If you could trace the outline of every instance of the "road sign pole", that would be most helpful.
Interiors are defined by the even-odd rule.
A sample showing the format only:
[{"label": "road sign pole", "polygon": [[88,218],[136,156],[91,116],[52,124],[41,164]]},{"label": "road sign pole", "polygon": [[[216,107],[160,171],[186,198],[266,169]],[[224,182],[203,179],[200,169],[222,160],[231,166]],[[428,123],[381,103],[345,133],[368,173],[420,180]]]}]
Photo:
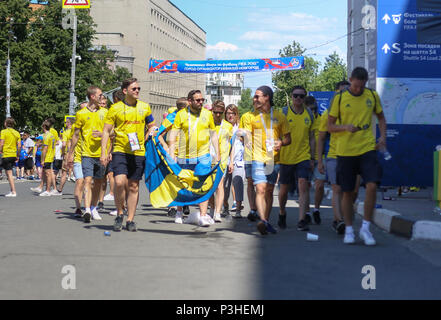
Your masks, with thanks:
[{"label": "road sign pole", "polygon": [[73,46],[71,62],[72,62],[71,77],[70,93],[69,106],[69,115],[74,115],[75,113],[75,83],[76,61],[76,52],[77,30],[77,18],[75,10],[72,10],[73,18]]}]

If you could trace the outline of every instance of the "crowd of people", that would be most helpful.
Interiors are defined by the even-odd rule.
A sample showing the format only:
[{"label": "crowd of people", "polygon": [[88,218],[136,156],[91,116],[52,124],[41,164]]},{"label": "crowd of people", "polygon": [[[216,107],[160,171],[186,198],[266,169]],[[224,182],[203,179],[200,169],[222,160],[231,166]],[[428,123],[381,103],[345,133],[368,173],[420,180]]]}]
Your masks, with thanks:
[{"label": "crowd of people", "polygon": [[[281,109],[274,108],[272,88],[265,86],[258,87],[253,98],[253,110],[241,115],[236,105],[225,106],[223,101],[215,101],[209,109],[204,107],[205,100],[201,91],[192,89],[187,96],[177,100],[176,107],[170,108],[162,124],[166,129],[158,136],[158,140],[171,157],[183,169],[194,171],[195,175],[205,175],[217,162],[227,162],[227,169],[212,198],[198,204],[199,210],[190,210],[188,206],[167,208],[176,224],[191,223],[204,227],[221,222],[235,210],[235,218],[241,218],[244,205],[245,184],[250,211],[246,217],[255,223],[260,234],[277,233],[277,229],[268,222],[273,207],[274,189],[278,186],[279,213],[277,225],[284,230],[287,226],[286,215],[295,213],[286,208],[288,196],[297,190],[299,204],[297,230],[307,232],[312,223],[321,224],[320,208],[324,195],[324,187],[327,180],[332,187],[333,229],[344,236],[344,244],[355,243],[353,224],[354,205],[361,180],[366,188],[364,216],[359,235],[366,245],[375,245],[375,240],[369,229],[376,201],[376,189],[381,177],[381,169],[375,151],[386,147],[386,123],[378,93],[366,87],[369,73],[363,68],[355,68],[348,80],[336,84],[336,93],[328,110],[319,116],[316,102],[301,85],[292,89],[292,105]],[[67,118],[61,137],[53,128],[54,119],[46,119],[42,125],[43,134],[34,143],[25,132],[22,138],[14,128],[13,118],[6,119],[0,138],[0,152],[4,152],[2,162],[12,190],[6,197],[17,196],[12,170],[17,165],[19,169],[17,178],[36,175],[40,178],[40,186],[30,189],[42,196],[62,196],[64,184],[73,174],[75,181],[76,216],[88,223],[92,220],[102,220],[99,212],[104,200],[114,200],[116,209],[109,214],[116,216],[113,227],[116,232],[122,230],[126,213],[126,231],[136,231],[135,215],[139,197],[139,181],[143,178],[146,158],[145,143],[150,136],[156,136],[158,129],[149,104],[139,100],[140,87],[136,78],[124,80],[119,91],[114,92],[112,105],[108,109],[106,99],[99,87],[92,86],[87,89],[88,100],[73,118]],[[372,128],[372,115],[377,116],[380,132],[380,136],[377,143]],[[312,210],[310,210],[310,188],[315,190]],[[229,208],[229,196],[233,196],[233,208]],[[111,192],[105,196],[108,183]],[[60,177],[57,185],[56,174]]]}]

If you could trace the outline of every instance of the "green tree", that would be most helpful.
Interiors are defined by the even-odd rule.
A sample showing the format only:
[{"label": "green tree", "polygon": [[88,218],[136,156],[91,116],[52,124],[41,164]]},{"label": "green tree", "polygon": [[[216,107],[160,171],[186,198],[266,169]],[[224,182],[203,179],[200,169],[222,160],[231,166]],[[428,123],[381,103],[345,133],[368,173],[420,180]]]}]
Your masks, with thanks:
[{"label": "green tree", "polygon": [[[46,118],[52,116],[57,120],[57,130],[61,127],[64,117],[68,113],[72,47],[72,30],[63,30],[61,23],[63,16],[62,12],[61,1],[55,0],[48,0],[48,4],[41,9],[34,11],[30,8],[28,0],[9,0],[0,4],[0,59],[5,62],[9,27],[11,26],[14,38],[10,45],[11,51],[11,115],[16,119],[19,129],[27,127],[39,131],[42,121]],[[114,71],[109,68],[109,62],[113,61],[114,57],[113,52],[104,48],[94,48],[92,44],[95,34],[95,26],[88,10],[77,10],[78,23],[77,36],[77,55],[81,56],[81,60],[77,60],[75,93],[80,101],[84,99],[87,87],[91,85],[99,85],[105,92],[118,86],[123,79],[131,76],[127,69],[118,68]],[[5,73],[2,67],[0,78],[4,84]],[[0,107],[3,111],[6,103],[4,98],[0,102]],[[6,94],[3,85],[0,90],[0,98]],[[4,117],[4,113],[0,111],[0,122]],[[10,25],[10,18],[15,19]]]},{"label": "green tree", "polygon": [[253,105],[252,90],[249,88],[245,89],[244,89],[241,94],[241,99],[238,103],[238,107],[240,115],[242,115],[247,112],[253,110]]},{"label": "green tree", "polygon": [[317,82],[319,85],[319,91],[335,91],[335,84],[343,80],[347,80],[347,69],[346,65],[336,52],[325,58],[325,63],[323,69],[320,73],[318,77]]}]

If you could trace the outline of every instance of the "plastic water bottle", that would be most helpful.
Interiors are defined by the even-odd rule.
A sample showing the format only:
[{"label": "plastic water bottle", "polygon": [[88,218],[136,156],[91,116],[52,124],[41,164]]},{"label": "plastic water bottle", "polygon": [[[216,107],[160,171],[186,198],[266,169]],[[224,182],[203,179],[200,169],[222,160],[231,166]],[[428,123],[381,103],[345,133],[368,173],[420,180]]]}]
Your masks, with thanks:
[{"label": "plastic water bottle", "polygon": [[105,231],[104,234],[106,236],[111,236],[111,233],[109,231]]},{"label": "plastic water bottle", "polygon": [[383,148],[385,149],[381,149],[380,151],[382,154],[384,158],[384,160],[389,161],[392,157],[392,156],[387,149]]},{"label": "plastic water bottle", "polygon": [[437,145],[435,149],[437,151],[441,151],[441,145]]}]

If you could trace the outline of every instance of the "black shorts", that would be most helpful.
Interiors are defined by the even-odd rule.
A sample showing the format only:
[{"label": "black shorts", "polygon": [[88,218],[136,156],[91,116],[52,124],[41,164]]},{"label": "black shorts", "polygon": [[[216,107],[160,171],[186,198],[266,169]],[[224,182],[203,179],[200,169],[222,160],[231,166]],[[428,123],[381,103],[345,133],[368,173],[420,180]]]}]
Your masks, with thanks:
[{"label": "black shorts", "polygon": [[2,167],[6,170],[12,170],[13,166],[14,167],[16,159],[18,158],[14,157],[9,157],[7,158],[3,158],[2,161]]},{"label": "black shorts", "polygon": [[112,153],[112,167],[115,177],[119,175],[126,175],[128,179],[133,180],[142,180],[143,175],[145,170],[145,156],[138,156],[122,153]]},{"label": "black shorts", "polygon": [[27,158],[24,163],[25,164],[25,168],[26,170],[30,170],[33,169],[34,166],[34,162],[32,158]]},{"label": "black shorts", "polygon": [[58,171],[62,169],[63,165],[63,160],[54,160],[53,165],[53,169],[56,171]]},{"label": "black shorts", "polygon": [[347,157],[337,156],[337,184],[340,185],[343,192],[350,192],[355,189],[357,173],[360,175],[365,183],[380,183],[382,175],[382,169],[377,157],[377,151],[370,151],[359,156]]},{"label": "black shorts", "polygon": [[280,173],[279,180],[280,184],[288,184],[292,185],[296,183],[300,177],[310,181],[312,171],[311,170],[311,165],[309,160],[307,160],[293,165],[289,165],[281,164],[280,167]]},{"label": "black shorts", "polygon": [[48,163],[45,162],[43,168],[43,170],[48,170],[52,169],[53,164],[52,162]]}]

